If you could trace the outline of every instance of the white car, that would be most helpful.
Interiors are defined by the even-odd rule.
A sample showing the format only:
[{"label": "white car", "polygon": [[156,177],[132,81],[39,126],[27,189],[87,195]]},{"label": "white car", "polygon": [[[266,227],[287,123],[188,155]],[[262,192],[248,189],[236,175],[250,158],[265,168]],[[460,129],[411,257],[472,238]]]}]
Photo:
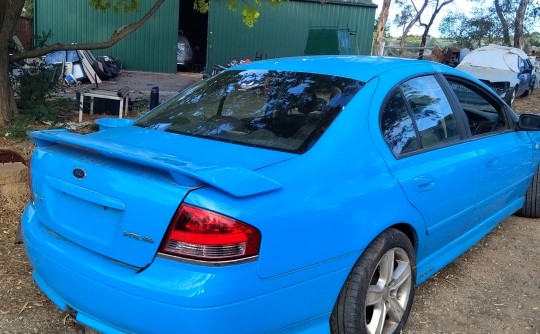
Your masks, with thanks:
[{"label": "white car", "polygon": [[187,37],[180,32],[178,36],[177,49],[177,66],[179,66],[188,67],[191,63],[193,59],[193,50],[189,41]]},{"label": "white car", "polygon": [[536,77],[535,69],[528,57],[523,51],[517,48],[494,45],[489,45],[474,50],[465,56],[457,68],[472,75],[485,83],[489,86],[511,106],[516,96],[526,96],[533,91],[535,85]]}]

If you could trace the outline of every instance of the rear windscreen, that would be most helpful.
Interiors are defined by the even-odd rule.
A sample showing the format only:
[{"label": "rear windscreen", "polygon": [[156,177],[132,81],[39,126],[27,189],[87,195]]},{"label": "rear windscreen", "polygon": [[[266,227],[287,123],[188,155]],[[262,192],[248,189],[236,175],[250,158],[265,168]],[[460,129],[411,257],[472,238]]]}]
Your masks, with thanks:
[{"label": "rear windscreen", "polygon": [[364,84],[352,79],[327,75],[287,71],[247,70],[243,71],[230,70],[196,84],[159,106],[137,121],[135,125],[152,129],[252,146],[297,153],[303,153],[313,145],[340,112]]}]

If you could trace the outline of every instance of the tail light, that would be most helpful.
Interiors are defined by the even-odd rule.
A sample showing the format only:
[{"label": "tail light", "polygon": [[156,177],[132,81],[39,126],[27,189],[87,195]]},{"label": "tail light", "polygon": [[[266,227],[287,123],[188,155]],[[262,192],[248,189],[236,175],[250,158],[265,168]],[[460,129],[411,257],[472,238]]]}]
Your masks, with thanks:
[{"label": "tail light", "polygon": [[182,203],[175,214],[165,237],[160,246],[159,252],[177,257],[212,262],[219,262],[248,259],[258,255],[261,237],[260,233],[256,228],[232,218],[204,209]]}]

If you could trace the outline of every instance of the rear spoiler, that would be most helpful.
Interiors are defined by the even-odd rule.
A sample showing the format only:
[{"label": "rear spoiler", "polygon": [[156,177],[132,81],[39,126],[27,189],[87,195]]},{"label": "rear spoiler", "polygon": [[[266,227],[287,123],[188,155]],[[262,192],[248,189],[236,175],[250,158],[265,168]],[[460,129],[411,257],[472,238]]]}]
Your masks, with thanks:
[{"label": "rear spoiler", "polygon": [[281,184],[254,171],[242,167],[230,166],[218,166],[182,160],[176,156],[160,154],[156,152],[133,147],[128,147],[104,141],[95,140],[88,136],[72,133],[64,129],[55,130],[33,131],[27,133],[39,148],[54,145],[60,145],[99,154],[104,156],[163,170],[168,171],[176,182],[182,184],[186,177],[197,180],[221,190],[235,197],[248,197],[277,190],[282,188]]}]

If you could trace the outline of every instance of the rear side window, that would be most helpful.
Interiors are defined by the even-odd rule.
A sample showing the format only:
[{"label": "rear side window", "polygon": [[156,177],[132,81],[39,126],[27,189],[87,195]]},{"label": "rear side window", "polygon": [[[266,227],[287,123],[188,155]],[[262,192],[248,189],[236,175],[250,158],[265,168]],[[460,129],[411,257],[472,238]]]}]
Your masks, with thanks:
[{"label": "rear side window", "polygon": [[406,106],[406,102],[399,91],[395,91],[386,104],[381,119],[381,127],[383,136],[387,144],[394,154],[398,156],[406,153],[415,151],[420,147],[418,143],[413,121]]},{"label": "rear side window", "polygon": [[444,92],[434,76],[422,76],[404,82],[392,94],[383,107],[381,117],[381,131],[388,146],[396,156],[420,149],[427,149],[451,144],[460,140],[460,133],[450,104]]},{"label": "rear side window", "polygon": [[311,147],[364,84],[356,80],[335,76],[301,72],[256,70],[230,70],[202,82],[186,90],[141,118],[135,125],[152,129],[252,146],[297,153],[302,153]]}]

